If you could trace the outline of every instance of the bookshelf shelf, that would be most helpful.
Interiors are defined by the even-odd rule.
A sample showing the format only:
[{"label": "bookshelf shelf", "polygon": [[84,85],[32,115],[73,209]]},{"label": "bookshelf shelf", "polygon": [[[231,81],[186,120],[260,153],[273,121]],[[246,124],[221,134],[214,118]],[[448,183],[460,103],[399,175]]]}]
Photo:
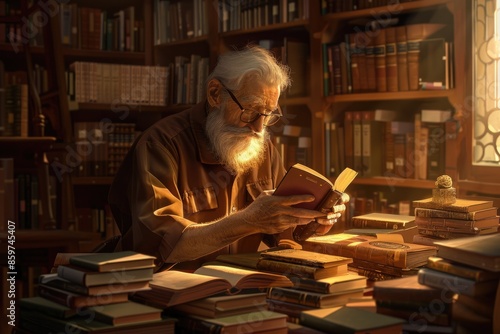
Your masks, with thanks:
[{"label": "bookshelf shelf", "polygon": [[72,180],[73,185],[104,185],[106,186],[111,185],[112,181],[113,181],[113,177],[109,176],[111,177],[74,177]]},{"label": "bookshelf shelf", "polygon": [[0,137],[0,144],[3,148],[3,150],[16,150],[36,147],[40,150],[45,150],[50,149],[52,145],[58,140],[54,137]]},{"label": "bookshelf shelf", "polygon": [[326,98],[329,103],[346,103],[364,101],[384,101],[407,100],[423,100],[441,98],[446,98],[450,99],[454,96],[455,92],[452,88],[449,90],[438,90],[395,92],[380,93],[378,92],[370,93],[348,94],[329,96]]},{"label": "bookshelf shelf", "polygon": [[414,1],[402,3],[396,3],[385,6],[364,9],[358,10],[335,13],[330,13],[323,16],[323,21],[342,21],[356,19],[363,17],[370,17],[374,19],[379,15],[386,14],[398,15],[404,13],[421,9],[427,9],[434,7],[452,4],[454,0],[421,0],[419,1]]},{"label": "bookshelf shelf", "polygon": [[113,51],[91,50],[86,50],[71,48],[64,48],[63,51],[64,56],[68,58],[78,58],[91,59],[95,61],[100,60],[112,60],[116,62],[118,58],[120,63],[141,62],[143,63],[145,60],[145,52],[127,52]]},{"label": "bookshelf shelf", "polygon": [[207,43],[208,41],[208,37],[209,36],[205,35],[204,36],[194,37],[192,38],[179,40],[166,43],[158,44],[155,45],[155,48],[159,49],[168,48],[176,46],[183,46],[188,45],[186,46],[191,46],[198,43],[200,44]]},{"label": "bookshelf shelf", "polygon": [[428,189],[434,189],[435,185],[434,181],[430,180],[421,180],[409,179],[393,177],[375,177],[371,178],[359,178],[355,179],[352,183],[357,185],[378,186],[390,187],[405,188]]},{"label": "bookshelf shelf", "polygon": [[250,35],[258,33],[269,32],[275,32],[277,31],[282,32],[299,28],[306,30],[309,25],[309,20],[305,19],[295,20],[291,22],[279,23],[267,25],[262,26],[249,29],[241,30],[234,30],[220,33],[220,37],[224,39],[226,38],[242,36],[246,35]]}]

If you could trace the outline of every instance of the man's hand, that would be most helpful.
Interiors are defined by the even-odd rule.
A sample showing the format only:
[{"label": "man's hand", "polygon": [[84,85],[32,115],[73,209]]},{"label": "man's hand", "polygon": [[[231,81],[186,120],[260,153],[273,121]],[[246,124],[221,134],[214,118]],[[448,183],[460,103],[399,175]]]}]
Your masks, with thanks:
[{"label": "man's hand", "polygon": [[304,225],[315,220],[319,215],[325,215],[313,210],[293,207],[292,205],[304,202],[310,202],[315,199],[312,195],[273,196],[272,197],[273,190],[264,192],[260,195],[245,209],[237,213],[244,222],[254,227],[257,232],[269,234],[274,234],[282,232],[289,228],[293,228],[298,225]]}]

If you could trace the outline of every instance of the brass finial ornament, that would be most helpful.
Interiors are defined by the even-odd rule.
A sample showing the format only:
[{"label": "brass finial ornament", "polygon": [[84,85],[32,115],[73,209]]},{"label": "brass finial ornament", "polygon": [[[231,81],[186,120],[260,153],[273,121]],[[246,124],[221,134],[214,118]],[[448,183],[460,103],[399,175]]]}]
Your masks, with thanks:
[{"label": "brass finial ornament", "polygon": [[432,201],[435,203],[442,205],[450,205],[456,202],[456,188],[452,187],[453,183],[452,178],[447,175],[442,175],[437,178],[435,185],[436,186],[432,191],[432,196],[433,194]]}]

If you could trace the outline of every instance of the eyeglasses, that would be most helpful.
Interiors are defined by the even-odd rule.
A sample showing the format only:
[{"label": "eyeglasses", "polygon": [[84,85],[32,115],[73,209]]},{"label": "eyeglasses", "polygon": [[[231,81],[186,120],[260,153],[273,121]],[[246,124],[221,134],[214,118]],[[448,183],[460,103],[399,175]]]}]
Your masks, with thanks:
[{"label": "eyeglasses", "polygon": [[264,126],[270,126],[276,124],[282,116],[281,110],[279,106],[269,114],[262,113],[256,110],[250,109],[245,109],[241,104],[233,93],[221,83],[222,87],[227,91],[233,101],[237,104],[241,111],[240,118],[241,122],[250,123],[254,122],[261,117],[264,117]]}]

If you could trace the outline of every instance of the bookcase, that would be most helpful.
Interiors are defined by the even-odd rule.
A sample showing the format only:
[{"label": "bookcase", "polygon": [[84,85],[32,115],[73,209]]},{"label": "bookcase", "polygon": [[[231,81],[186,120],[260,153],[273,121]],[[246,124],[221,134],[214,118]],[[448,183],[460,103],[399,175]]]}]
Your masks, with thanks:
[{"label": "bookcase", "polygon": [[[65,147],[67,163],[62,168],[70,176],[75,198],[75,220],[69,222],[60,215],[57,224],[59,228],[102,232],[104,237],[117,233],[101,226],[113,223],[106,206],[106,195],[115,170],[134,137],[158,119],[183,109],[203,99],[202,83],[222,52],[252,43],[271,49],[276,56],[291,67],[292,88],[283,94],[279,101],[285,115],[284,119],[270,129],[274,143],[280,151],[287,167],[297,161],[310,166],[333,178],[346,166],[357,169],[360,174],[348,190],[352,197],[350,214],[384,210],[407,212],[412,199],[428,197],[436,175],[446,173],[457,179],[459,170],[460,119],[466,94],[465,84],[456,78],[455,71],[466,68],[465,24],[467,16],[465,0],[442,0],[349,2],[318,0],[259,3],[198,0],[194,1],[109,1],[105,3],[94,1],[69,1],[61,5],[58,18],[61,25],[61,55],[66,72],[69,100],[71,145]],[[423,109],[432,117],[443,111],[452,111],[451,121],[433,124],[421,121]],[[421,41],[400,39],[399,31],[418,32],[418,28],[426,31]],[[418,154],[417,148],[437,156],[433,171],[421,161],[423,153]],[[431,55],[428,62],[421,61],[421,68],[428,66],[441,70],[419,72],[418,52]],[[43,82],[43,60],[38,56],[36,70]],[[40,56],[44,48],[34,45],[31,49]],[[2,52],[12,59],[12,50],[5,46]],[[444,59],[434,55],[444,51]],[[125,75],[131,80],[121,80],[119,75]],[[436,76],[419,78],[430,73]]]}]

